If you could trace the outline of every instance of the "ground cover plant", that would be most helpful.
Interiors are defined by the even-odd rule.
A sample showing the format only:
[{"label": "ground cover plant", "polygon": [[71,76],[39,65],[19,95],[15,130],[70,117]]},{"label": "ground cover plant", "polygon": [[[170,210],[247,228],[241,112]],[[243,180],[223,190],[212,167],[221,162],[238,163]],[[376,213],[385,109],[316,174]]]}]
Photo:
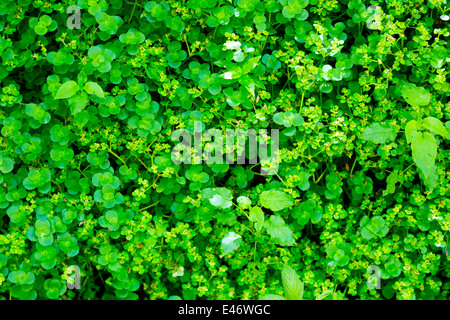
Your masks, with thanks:
[{"label": "ground cover plant", "polygon": [[[0,7],[0,299],[214,299],[286,299],[290,300],[331,299],[448,299],[450,271],[448,253],[450,221],[450,145],[449,20],[450,4],[444,0],[163,0],[3,0]],[[228,129],[279,130],[278,142],[259,134],[258,141],[278,150],[278,163],[269,175],[262,172],[274,163],[265,161],[238,163],[182,162],[173,160],[173,132],[183,128],[193,136],[200,130],[214,129],[224,133]],[[205,139],[199,145],[208,151],[213,143]],[[246,150],[246,161],[253,156]]]}]

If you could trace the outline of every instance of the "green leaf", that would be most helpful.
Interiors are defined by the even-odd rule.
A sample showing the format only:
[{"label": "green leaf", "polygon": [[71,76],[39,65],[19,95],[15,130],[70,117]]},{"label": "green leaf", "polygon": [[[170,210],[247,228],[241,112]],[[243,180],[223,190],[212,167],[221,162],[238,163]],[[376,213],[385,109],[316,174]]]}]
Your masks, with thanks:
[{"label": "green leaf", "polygon": [[442,122],[438,119],[434,117],[428,117],[423,120],[423,126],[424,128],[429,130],[434,133],[437,134],[441,135],[444,139],[449,139],[449,136],[447,131],[445,127]]},{"label": "green leaf", "polygon": [[93,82],[86,82],[86,84],[84,86],[84,90],[89,94],[94,94],[99,97],[102,98],[106,97],[105,96],[102,88],[97,83]]},{"label": "green leaf", "polygon": [[61,85],[56,94],[55,99],[64,99],[69,98],[76,94],[79,89],[80,89],[76,82],[71,80],[70,80]]},{"label": "green leaf", "polygon": [[[233,197],[231,191],[225,188],[207,188],[202,191],[203,198],[208,199],[210,204],[216,207],[218,207],[224,209],[228,208],[232,206],[232,201]],[[187,179],[192,178],[191,174],[187,175]],[[195,173],[194,176],[195,178]]]},{"label": "green leaf", "polygon": [[377,122],[372,124],[372,125],[365,129],[362,135],[362,139],[370,141],[377,144],[381,144],[386,142],[395,140],[397,135],[398,129],[390,124],[383,125]]},{"label": "green leaf", "polygon": [[12,171],[14,166],[14,163],[12,159],[4,157],[3,157],[0,152],[0,171],[3,173],[8,173]]},{"label": "green leaf", "polygon": [[251,205],[251,201],[248,197],[242,196],[241,196],[237,198],[237,202],[240,208],[246,209],[250,207]]},{"label": "green leaf", "polygon": [[411,143],[412,153],[413,160],[422,172],[426,178],[433,172],[435,160],[437,153],[437,144],[435,139],[433,135],[427,132],[425,133],[419,133],[413,138]]},{"label": "green leaf", "polygon": [[256,206],[250,209],[250,216],[249,214],[250,221],[254,222],[255,229],[259,232],[262,228],[264,225],[264,214],[261,208]]},{"label": "green leaf", "polygon": [[412,120],[408,122],[405,128],[405,132],[408,144],[411,143],[412,138],[414,133],[419,129],[419,125],[417,121],[413,120]]},{"label": "green leaf", "polygon": [[397,277],[401,274],[402,270],[402,263],[396,259],[395,258],[391,258],[385,265],[385,271],[393,278]]},{"label": "green leaf", "polygon": [[298,276],[293,268],[286,264],[285,264],[281,272],[282,276],[282,281],[285,293],[288,300],[302,300],[303,296],[304,288],[304,283],[300,281]]},{"label": "green leaf", "polygon": [[282,218],[278,216],[271,216],[269,221],[265,221],[264,226],[267,232],[276,243],[282,246],[287,246],[295,244],[295,241],[293,237],[291,229],[287,226]]},{"label": "green leaf", "polygon": [[406,102],[413,106],[424,106],[429,104],[431,97],[430,93],[424,88],[420,87],[415,86],[417,85],[411,84],[406,84],[401,90],[403,98],[407,101]]},{"label": "green leaf", "polygon": [[226,255],[236,250],[240,247],[242,241],[242,237],[240,235],[236,234],[233,232],[229,232],[222,240],[222,245],[223,255]]},{"label": "green leaf", "polygon": [[383,191],[383,196],[385,196],[389,194],[393,194],[395,191],[395,185],[398,181],[398,172],[399,171],[395,170],[386,178],[387,185],[386,190]]},{"label": "green leaf", "polygon": [[291,206],[293,203],[292,197],[284,192],[275,190],[271,190],[267,191],[263,191],[260,196],[261,205],[273,211],[278,211],[282,210],[287,207]]},{"label": "green leaf", "polygon": [[258,63],[261,58],[261,56],[258,56],[251,58],[243,63],[242,67],[242,71],[244,74],[248,73],[254,69],[258,64]]},{"label": "green leaf", "polygon": [[88,94],[87,95],[85,91],[81,93],[76,95],[69,98],[68,103],[71,111],[71,115],[75,115],[83,111],[90,101]]}]

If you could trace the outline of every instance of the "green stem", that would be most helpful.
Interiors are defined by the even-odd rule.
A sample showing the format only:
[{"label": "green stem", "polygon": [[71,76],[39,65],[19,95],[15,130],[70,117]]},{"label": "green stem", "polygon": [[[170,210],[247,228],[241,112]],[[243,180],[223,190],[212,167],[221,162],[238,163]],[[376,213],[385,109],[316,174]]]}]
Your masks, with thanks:
[{"label": "green stem", "polygon": [[186,33],[184,36],[184,40],[187,46],[188,54],[189,58],[191,55],[191,54],[190,50],[189,45],[186,38]]},{"label": "green stem", "polygon": [[237,205],[234,203],[233,202],[234,207],[235,205],[237,209],[245,215],[248,219],[250,222],[250,219],[248,215]]},{"label": "green stem", "polygon": [[351,169],[350,176],[352,175],[354,168],[357,160],[355,157],[355,160],[353,164]]},{"label": "green stem", "polygon": [[111,150],[111,149],[110,147],[108,151],[121,161],[125,166],[127,165],[125,161],[119,156]]},{"label": "green stem", "polygon": [[159,199],[157,202],[153,203],[153,204],[138,210],[138,212],[145,210],[153,206],[154,206],[160,202]]},{"label": "green stem", "polygon": [[301,114],[301,112],[304,100],[304,89],[302,92],[301,100],[300,109],[299,107],[299,112],[297,113]]}]

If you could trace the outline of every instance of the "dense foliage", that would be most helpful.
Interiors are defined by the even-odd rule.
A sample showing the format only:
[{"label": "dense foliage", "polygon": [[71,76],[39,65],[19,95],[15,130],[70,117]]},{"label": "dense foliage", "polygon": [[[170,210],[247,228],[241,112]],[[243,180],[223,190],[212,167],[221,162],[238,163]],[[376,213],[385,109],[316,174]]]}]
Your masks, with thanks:
[{"label": "dense foliage", "polygon": [[[443,0],[182,0],[3,0],[0,9],[0,299],[258,299],[262,298],[319,299],[443,299],[449,298],[448,232],[450,228],[450,147],[449,18],[450,4]],[[205,129],[279,129],[279,168],[275,175],[261,175],[261,164],[177,164],[172,161],[172,132],[183,127],[193,133],[195,121],[201,121]],[[81,271],[81,289],[68,290],[69,266],[78,266]],[[380,267],[381,288],[368,287],[369,266]],[[75,11],[66,11],[72,4],[81,8],[80,28],[73,28]]]}]

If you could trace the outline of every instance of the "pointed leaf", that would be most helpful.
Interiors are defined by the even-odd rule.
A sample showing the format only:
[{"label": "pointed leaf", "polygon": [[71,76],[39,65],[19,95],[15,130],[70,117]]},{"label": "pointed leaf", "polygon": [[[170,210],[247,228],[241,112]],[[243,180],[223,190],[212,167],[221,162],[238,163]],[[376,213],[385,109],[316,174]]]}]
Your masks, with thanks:
[{"label": "pointed leaf", "polygon": [[438,119],[434,117],[428,117],[423,120],[423,127],[427,129],[436,134],[442,135],[441,136],[446,139],[450,139],[447,131],[445,127],[442,122]]},{"label": "pointed leaf", "polygon": [[304,283],[300,281],[300,280],[294,269],[288,265],[285,264],[282,273],[282,281],[285,293],[288,300],[302,300],[303,296],[304,287]]},{"label": "pointed leaf", "polygon": [[256,57],[250,58],[250,59],[243,63],[242,70],[244,74],[248,73],[254,69],[257,65],[261,57],[262,56],[258,56]]},{"label": "pointed leaf", "polygon": [[289,206],[293,203],[292,197],[284,192],[275,190],[268,190],[270,191],[265,191],[261,193],[260,198],[261,203],[264,207],[269,209],[273,211],[279,211]]},{"label": "pointed leaf", "polygon": [[66,82],[60,86],[55,97],[55,99],[64,99],[69,98],[76,94],[76,93],[80,88],[75,81],[68,81]]},{"label": "pointed leaf", "polygon": [[86,83],[84,86],[84,90],[89,94],[94,94],[101,98],[105,98],[103,90],[101,87],[101,86],[94,82],[86,82]]},{"label": "pointed leaf", "polygon": [[423,173],[426,178],[433,172],[434,168],[435,159],[437,154],[437,144],[435,139],[433,135],[427,132],[425,133],[418,133],[413,139],[411,144],[412,152],[412,156],[414,161],[419,168]]},{"label": "pointed leaf", "polygon": [[405,128],[405,132],[408,144],[411,143],[411,142],[414,132],[416,132],[419,128],[418,122],[414,120],[412,120],[408,122]]},{"label": "pointed leaf", "polygon": [[269,221],[265,221],[264,226],[267,232],[271,237],[274,241],[276,243],[282,246],[294,245],[295,243],[291,229],[287,226],[282,218],[278,216],[271,216]]},{"label": "pointed leaf", "polygon": [[252,222],[254,222],[255,229],[259,232],[262,228],[264,224],[264,214],[261,208],[256,206],[250,209],[250,213],[249,217]]},{"label": "pointed leaf", "polygon": [[380,123],[373,123],[372,125],[365,129],[362,135],[362,138],[377,144],[381,144],[388,141],[392,141],[396,138],[398,129],[390,124],[381,125]]},{"label": "pointed leaf", "polygon": [[424,106],[429,104],[431,97],[430,93],[424,88],[420,87],[415,86],[417,85],[411,84],[407,84],[401,89],[402,95],[406,102],[414,106]]}]

